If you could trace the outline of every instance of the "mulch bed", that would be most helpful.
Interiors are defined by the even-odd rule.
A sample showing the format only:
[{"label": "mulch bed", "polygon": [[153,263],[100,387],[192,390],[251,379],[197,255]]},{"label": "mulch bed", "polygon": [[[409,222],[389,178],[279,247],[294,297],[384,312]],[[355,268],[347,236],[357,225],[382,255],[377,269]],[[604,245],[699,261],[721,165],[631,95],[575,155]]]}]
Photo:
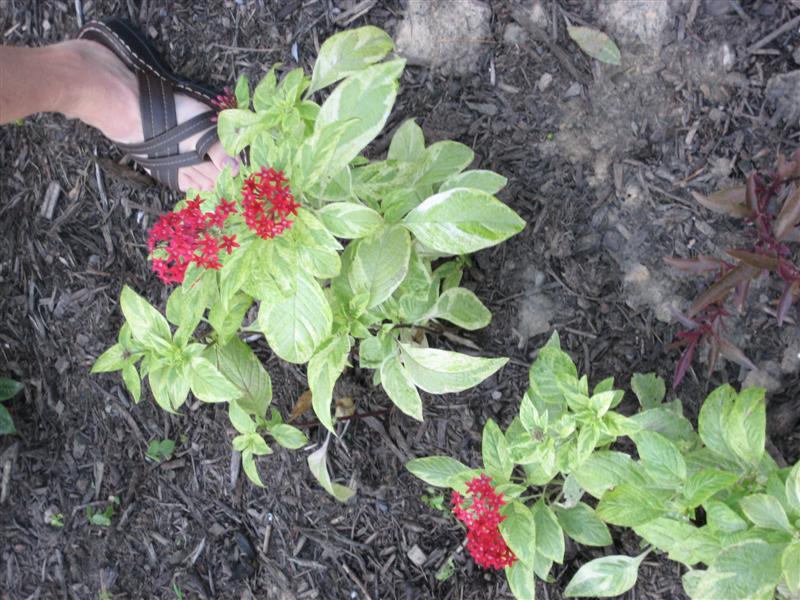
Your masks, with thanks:
[{"label": "mulch bed", "polygon": [[[722,82],[728,93],[711,100],[677,68],[673,94],[660,100],[683,112],[681,120],[658,135],[639,129],[632,145],[612,158],[623,167],[609,181],[589,185],[593,161],[567,158],[547,143],[563,129],[573,75],[545,44],[507,44],[503,35],[517,2],[492,1],[492,38],[486,41],[485,58],[472,75],[456,76],[421,67],[408,67],[389,130],[413,115],[430,140],[453,138],[474,147],[480,165],[506,175],[510,184],[500,195],[530,224],[519,236],[476,257],[466,279],[495,315],[491,326],[469,337],[485,355],[512,357],[508,367],[475,389],[458,395],[425,398],[425,422],[420,424],[397,413],[351,421],[331,446],[329,461],[336,476],[354,479],[359,495],[343,506],[316,485],[305,464],[306,452],[279,451],[261,462],[263,491],[239,476],[231,455],[231,429],[224,409],[210,405],[177,418],[164,413],[148,400],[134,406],[116,376],[90,376],[92,360],[115,341],[121,317],[116,301],[125,282],[162,307],[168,293],[147,268],[145,238],[155,216],[175,204],[178,196],[126,175],[117,150],[90,128],[57,116],[37,116],[0,129],[0,221],[0,371],[26,383],[25,394],[9,404],[20,435],[0,439],[0,598],[95,598],[106,589],[113,598],[176,598],[178,588],[188,598],[345,598],[509,598],[503,576],[477,569],[461,549],[463,533],[450,517],[422,503],[425,487],[402,468],[408,458],[443,453],[477,465],[482,424],[490,417],[507,426],[527,385],[527,367],[547,335],[520,335],[520,309],[532,290],[549,296],[564,346],[593,381],[614,374],[625,387],[630,373],[654,371],[669,379],[677,354],[664,349],[675,328],[655,319],[648,306],[631,308],[623,286],[622,262],[597,220],[604,207],[623,201],[629,182],[649,184],[662,209],[680,207],[707,232],[735,233],[735,224],[694,207],[688,191],[664,178],[664,167],[685,178],[718,157],[739,159],[731,178],[800,144],[797,128],[772,120],[764,99],[764,83],[772,74],[793,70],[791,52],[800,42],[796,27],[748,55],[747,48],[777,28],[787,14],[786,2],[758,1],[715,15],[689,1],[677,17],[690,53],[727,40],[739,58],[740,85]],[[77,2],[0,0],[3,43],[41,45],[72,37],[79,28],[74,5],[81,5],[84,19],[122,14],[141,24],[179,72],[222,88],[243,71],[256,80],[273,62],[310,67],[319,42],[346,25],[337,16],[357,2],[240,0],[223,2],[82,0]],[[769,398],[772,449],[792,464],[800,458],[800,384],[796,372]],[[679,565],[654,555],[645,562],[630,598],[683,598]],[[263,346],[260,351],[272,376],[276,404],[286,415],[305,388],[303,369],[280,362]],[[752,358],[777,360],[790,338],[756,310],[743,325],[753,331],[746,348]],[[388,408],[389,400],[370,385],[370,374],[354,368],[337,387],[337,396],[352,396],[360,413]],[[690,418],[713,386],[742,378],[730,365],[707,380],[700,369],[679,390]],[[553,570],[555,581],[541,587],[541,597],[556,599],[578,567],[603,551],[569,545],[565,562]],[[393,32],[404,11],[401,3],[379,2],[345,26],[374,24]],[[150,439],[178,440],[174,459],[154,465],[143,458]],[[699,231],[667,222],[659,243],[691,248]],[[593,24],[591,2],[546,0],[547,7]],[[120,501],[110,528],[89,525],[86,508],[102,510],[113,495]],[[561,19],[556,42],[589,79],[593,66],[565,37]],[[455,575],[440,583],[434,573],[455,552]],[[617,553],[636,553],[637,540],[615,534]],[[64,528],[47,525],[45,514],[63,513]],[[547,90],[533,92],[544,72],[554,77]],[[420,567],[407,556],[415,546],[425,557]],[[324,442],[324,431],[308,428],[311,442]],[[681,291],[689,298],[696,283],[686,280]],[[698,141],[687,155],[688,132]],[[460,348],[442,337],[440,347]]]}]

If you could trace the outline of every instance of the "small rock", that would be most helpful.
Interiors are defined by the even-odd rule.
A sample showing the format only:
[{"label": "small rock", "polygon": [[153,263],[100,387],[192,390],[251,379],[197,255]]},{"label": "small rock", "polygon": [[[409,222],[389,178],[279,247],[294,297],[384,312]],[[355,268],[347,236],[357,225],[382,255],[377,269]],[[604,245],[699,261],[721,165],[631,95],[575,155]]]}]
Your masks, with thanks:
[{"label": "small rock", "polygon": [[563,98],[568,98],[580,95],[582,91],[582,87],[580,83],[574,81],[566,91]]},{"label": "small rock", "polygon": [[545,333],[549,332],[551,328],[551,322],[555,317],[555,309],[554,304],[549,297],[541,293],[534,292],[523,297],[520,301],[518,316],[518,325],[517,330],[521,337],[519,344],[520,349],[524,348],[529,338]]},{"label": "small rock", "polygon": [[73,440],[73,446],[72,453],[73,457],[77,460],[81,460],[85,454],[87,446],[76,436]]},{"label": "small rock", "polygon": [[502,394],[503,393],[498,390],[494,390],[491,394],[492,399],[496,401],[501,399],[502,398]]},{"label": "small rock", "polygon": [[69,360],[64,356],[60,356],[57,360],[55,364],[56,369],[59,374],[63,374],[69,367]]},{"label": "small rock", "polygon": [[800,340],[796,340],[788,346],[784,351],[781,363],[781,370],[787,374],[796,373],[800,372]]},{"label": "small rock", "polygon": [[549,22],[548,13],[543,1],[541,0],[534,0],[530,9],[530,18],[533,23],[540,28],[545,29],[549,26]]},{"label": "small rock", "polygon": [[658,51],[674,14],[674,3],[665,1],[641,0],[609,0],[598,4],[601,14],[601,19],[605,24],[619,39],[614,41],[631,42],[638,40]]},{"label": "small rock", "polygon": [[551,84],[553,81],[553,76],[549,73],[544,73],[539,79],[537,86],[540,92],[544,92]]},{"label": "small rock", "polygon": [[774,365],[775,369],[770,369],[765,364],[763,368],[755,369],[748,372],[742,384],[742,387],[756,387],[763,388],[769,392],[773,393],[781,390],[781,384],[779,379],[768,372],[772,370],[777,370],[777,365]]},{"label": "small rock", "polygon": [[512,45],[520,45],[526,43],[528,40],[528,34],[523,28],[516,23],[511,22],[507,25],[504,31],[503,40],[505,44]]},{"label": "small rock", "polygon": [[407,556],[412,563],[419,567],[423,566],[427,559],[427,555],[421,550],[419,546],[415,544],[412,548],[408,551]]},{"label": "small rock", "polygon": [[736,55],[732,48],[726,43],[722,45],[720,52],[721,52],[721,59],[722,65],[725,71],[730,71],[733,67],[736,61]]},{"label": "small rock", "polygon": [[797,101],[800,96],[800,69],[786,73],[780,73],[771,77],[766,86],[766,96],[768,100],[774,106],[774,112],[773,119],[777,121],[782,120],[789,124],[796,122],[795,125],[800,124],[800,105]]},{"label": "small rock", "polygon": [[792,55],[793,59],[796,64],[800,65],[800,45],[798,45],[795,49]]},{"label": "small rock", "polygon": [[474,70],[479,66],[485,40],[491,37],[490,24],[491,10],[488,5],[478,0],[440,0],[434,3],[427,0],[409,0],[405,17],[398,27],[395,38],[398,52],[414,64],[440,67],[444,70],[463,74]]}]

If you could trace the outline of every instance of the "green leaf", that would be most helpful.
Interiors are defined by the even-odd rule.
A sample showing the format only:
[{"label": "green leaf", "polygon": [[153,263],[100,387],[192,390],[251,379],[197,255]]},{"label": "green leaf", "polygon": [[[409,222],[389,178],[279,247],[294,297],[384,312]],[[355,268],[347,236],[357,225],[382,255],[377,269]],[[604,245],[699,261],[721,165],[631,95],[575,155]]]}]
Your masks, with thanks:
[{"label": "green leaf", "polygon": [[320,285],[314,278],[296,270],[293,274],[294,290],[285,298],[271,305],[262,303],[257,321],[258,327],[264,334],[271,347],[278,356],[289,362],[300,364],[307,362],[311,357],[320,343],[330,334],[332,323],[331,309]]},{"label": "green leaf", "polygon": [[659,549],[668,553],[671,560],[677,561],[687,565],[693,565],[700,562],[707,563],[711,561],[720,550],[721,546],[715,535],[707,528],[699,528],[687,522],[665,517],[662,517],[636,527],[633,530],[646,541]]},{"label": "green leaf", "polygon": [[573,474],[582,488],[596,498],[601,498],[606,490],[627,482],[638,484],[643,484],[644,480],[640,474],[638,466],[627,454],[611,451],[599,451],[592,454]]},{"label": "green leaf", "polygon": [[8,400],[14,397],[24,389],[24,385],[10,378],[0,377],[0,402]]},{"label": "green leaf", "polygon": [[16,433],[16,429],[11,415],[4,405],[0,405],[0,435],[5,435],[12,434]]},{"label": "green leaf", "polygon": [[406,463],[405,467],[413,474],[417,477],[430,485],[438,487],[450,487],[454,477],[462,473],[471,471],[471,469],[457,460],[446,456],[432,456],[422,458],[414,459]]},{"label": "green leaf", "polygon": [[617,555],[607,556],[590,561],[581,567],[569,583],[564,591],[565,597],[608,597],[620,595],[632,588],[636,582],[638,574],[638,567],[646,555],[644,553],[636,557]]},{"label": "green leaf", "polygon": [[235,400],[240,396],[239,389],[232,383],[207,359],[197,355],[190,363],[189,372],[191,391],[197,398],[204,402],[227,402]]},{"label": "green leaf", "polygon": [[469,165],[474,159],[474,152],[467,146],[456,141],[445,140],[433,144],[426,149],[421,172],[417,174],[416,185],[422,187],[438,183],[461,171]]},{"label": "green leaf", "polygon": [[381,60],[395,47],[390,35],[375,26],[365,26],[335,34],[327,39],[320,48],[313,70],[311,85],[308,90],[307,96]]},{"label": "green leaf", "polygon": [[706,514],[708,527],[714,531],[726,533],[731,533],[743,530],[748,527],[747,522],[725,503],[715,500],[709,500],[704,503],[704,507]]},{"label": "green leaf", "polygon": [[152,393],[156,401],[162,409],[173,413],[184,404],[188,395],[190,387],[190,383],[188,375],[185,368],[166,366],[151,369],[148,374],[148,379]]},{"label": "green leaf", "polygon": [[570,508],[555,507],[556,516],[563,530],[569,537],[582,544],[589,546],[607,546],[613,542],[607,526],[597,516],[592,508],[583,502],[579,503]]},{"label": "green leaf", "polygon": [[423,421],[421,399],[419,393],[410,376],[397,356],[392,356],[383,362],[380,369],[381,384],[392,402],[404,413],[419,421]]},{"label": "green leaf", "polygon": [[219,138],[228,156],[236,156],[247,146],[251,144],[255,138],[261,131],[259,124],[260,116],[246,109],[226,109],[219,112],[217,127]]},{"label": "green leaf", "polygon": [[388,117],[395,100],[398,88],[398,81],[405,64],[405,60],[398,59],[371,66],[351,75],[334,90],[321,106],[315,127],[322,127],[337,121],[352,121],[342,135],[336,154],[338,163],[330,165],[330,172],[335,173],[344,168],[380,133]]},{"label": "green leaf", "polygon": [[698,432],[705,446],[720,456],[727,458],[736,458],[725,440],[723,418],[732,408],[737,393],[731,386],[726,384],[715,389],[705,400],[698,415]]},{"label": "green leaf", "polygon": [[508,183],[506,178],[492,171],[484,170],[471,170],[449,176],[441,185],[438,191],[441,192],[456,188],[460,188],[477,189],[492,195],[496,194],[499,191]]},{"label": "green leaf", "polygon": [[788,545],[783,552],[781,560],[783,578],[789,591],[793,594],[797,595],[800,591],[800,541],[796,540]]},{"label": "green leaf", "polygon": [[369,236],[380,230],[383,226],[383,219],[377,211],[355,202],[334,202],[326,205],[318,211],[318,215],[327,228],[334,236],[345,239],[356,239]]},{"label": "green leaf", "polygon": [[237,333],[242,325],[242,321],[253,303],[253,298],[246,294],[242,293],[236,293],[226,307],[222,302],[215,303],[209,311],[208,316],[208,321],[214,329],[218,343],[222,345],[227,345]]},{"label": "green leaf", "polygon": [[235,400],[229,403],[228,408],[228,415],[231,423],[240,434],[246,434],[255,433],[256,429],[256,425],[254,421],[247,412],[241,405],[239,401]]},{"label": "green leaf", "polygon": [[261,479],[255,461],[253,451],[246,451],[242,453],[242,465],[246,475],[251,482],[259,487],[265,487]]},{"label": "green leaf", "polygon": [[627,483],[623,483],[603,495],[597,507],[597,515],[606,522],[615,525],[631,527],[643,524],[653,520],[665,514],[668,510],[669,494],[658,490],[650,489]]},{"label": "green leaf", "polygon": [[535,600],[535,582],[533,572],[531,568],[521,561],[515,561],[511,566],[504,569],[510,590],[517,600]]},{"label": "green leaf", "polygon": [[767,543],[761,540],[748,540],[725,548],[716,557],[698,583],[694,596],[706,600],[730,600],[760,598],[766,595],[772,598],[772,593],[781,578],[781,554],[784,546]]},{"label": "green leaf", "polygon": [[766,423],[765,390],[758,388],[748,388],[740,392],[736,398],[731,409],[723,413],[722,418],[723,429],[722,434],[727,445],[741,460],[751,465],[759,464],[764,454]]},{"label": "green leaf", "polygon": [[351,488],[331,481],[327,465],[327,450],[330,437],[328,437],[323,445],[316,451],[310,455],[307,460],[310,471],[324,489],[340,502],[346,502],[355,494],[355,490]]},{"label": "green leaf", "polygon": [[734,473],[712,469],[705,469],[696,473],[687,479],[683,488],[683,494],[686,499],[686,504],[688,508],[694,508],[701,505],[707,500],[719,492],[734,485],[738,480],[738,475]]},{"label": "green leaf", "polygon": [[354,292],[369,292],[368,309],[377,306],[386,300],[400,285],[408,273],[411,250],[411,243],[409,233],[398,227],[392,227],[359,241],[356,250],[349,279]]},{"label": "green leaf", "polygon": [[510,503],[501,511],[506,518],[498,524],[500,532],[509,547],[521,562],[532,568],[537,547],[536,540],[536,523],[530,509],[520,502],[515,500]]},{"label": "green leaf", "polygon": [[446,320],[464,329],[472,331],[487,326],[491,320],[491,313],[483,304],[472,291],[457,287],[448,289],[442,293],[429,317]]},{"label": "green leaf", "polygon": [[480,358],[454,352],[428,348],[424,348],[401,343],[402,360],[412,379],[418,387],[430,393],[438,394],[459,392],[477,385],[505,365],[508,358]]},{"label": "green leaf", "polygon": [[216,348],[215,355],[217,368],[237,389],[238,404],[249,413],[263,417],[266,415],[266,410],[272,399],[272,390],[270,377],[260,361],[247,344],[234,336],[225,346]]},{"label": "green leaf", "polygon": [[[122,345],[118,343],[111,347],[98,357],[91,369],[91,373],[97,373],[117,371],[122,369],[126,363],[126,352]],[[0,381],[0,401],[2,401],[4,394],[2,389],[3,381],[12,381],[4,379]]]},{"label": "green leaf", "polygon": [[657,433],[645,430],[637,433],[632,436],[637,448],[641,461],[642,466],[652,475],[660,480],[666,479],[668,482],[671,478],[677,486],[680,480],[685,479],[687,474],[686,464],[680,451],[675,445],[665,437]]},{"label": "green leaf", "polygon": [[244,73],[238,78],[234,93],[237,106],[241,108],[248,108],[250,104],[250,93],[249,78]]},{"label": "green leaf", "polygon": [[602,62],[614,65],[620,65],[621,57],[619,49],[616,45],[605,33],[588,27],[574,26],[568,26],[567,29],[568,34],[586,54]]},{"label": "green leaf", "polygon": [[631,416],[632,420],[643,429],[654,431],[661,434],[683,449],[693,446],[697,438],[691,423],[686,418],[672,410],[663,406],[646,410]]},{"label": "green leaf", "polygon": [[123,381],[126,387],[133,398],[135,403],[138,403],[141,399],[141,379],[137,370],[133,364],[128,364],[123,367],[122,372]]},{"label": "green leaf", "polygon": [[272,105],[277,87],[277,80],[276,71],[281,65],[281,63],[275,63],[261,80],[256,87],[253,96],[253,105],[256,111],[264,111],[269,109]]},{"label": "green leaf", "polygon": [[425,151],[424,135],[422,130],[413,119],[408,119],[395,131],[390,144],[388,152],[388,159],[408,162],[412,162],[421,158]]},{"label": "green leaf", "polygon": [[536,550],[548,559],[560,564],[563,562],[565,549],[564,534],[561,526],[553,510],[545,503],[543,499],[539,499],[533,506],[531,510],[533,514],[536,527]]},{"label": "green leaf", "polygon": [[130,325],[133,338],[149,349],[164,352],[170,350],[172,337],[169,326],[164,316],[143,298],[126,285],[122,291],[120,301],[121,308],[126,320]]},{"label": "green leaf", "polygon": [[642,407],[646,409],[653,408],[661,404],[666,394],[666,388],[664,380],[654,373],[647,374],[634,374],[631,380],[631,386]]},{"label": "green leaf", "polygon": [[307,368],[308,382],[312,395],[312,403],[315,414],[319,420],[329,431],[334,432],[333,422],[331,415],[331,402],[335,383],[345,367],[350,350],[350,338],[346,335],[337,335],[326,341],[310,359]]},{"label": "green leaf", "polygon": [[741,508],[750,521],[757,526],[769,529],[783,530],[791,534],[795,531],[790,524],[786,514],[778,499],[766,494],[752,494],[741,499],[739,502]]},{"label": "green leaf", "polygon": [[485,469],[490,476],[494,479],[497,484],[508,482],[514,466],[506,439],[499,427],[491,418],[484,424],[482,439],[482,457]]},{"label": "green leaf", "polygon": [[455,188],[434,195],[428,198],[406,215],[402,222],[423,244],[432,249],[447,254],[466,254],[498,244],[524,229],[525,222],[510,208],[489,194],[481,191],[462,188]]},{"label": "green leaf", "polygon": [[800,514],[800,461],[792,467],[787,476],[785,483],[785,493],[789,507],[796,513]]},{"label": "green leaf", "polygon": [[290,449],[297,449],[308,443],[308,439],[304,433],[299,429],[291,425],[280,423],[269,427],[269,432],[275,439],[277,443],[283,447]]}]

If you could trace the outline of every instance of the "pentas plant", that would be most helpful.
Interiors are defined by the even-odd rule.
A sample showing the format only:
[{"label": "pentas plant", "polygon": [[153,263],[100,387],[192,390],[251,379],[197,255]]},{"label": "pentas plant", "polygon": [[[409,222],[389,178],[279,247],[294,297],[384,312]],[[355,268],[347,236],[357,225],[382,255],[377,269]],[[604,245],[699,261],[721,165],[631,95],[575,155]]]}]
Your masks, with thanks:
[{"label": "pentas plant", "polygon": [[666,257],[665,262],[679,269],[692,274],[716,273],[714,281],[694,302],[685,315],[677,312],[675,316],[686,329],[677,333],[673,347],[684,348],[673,377],[673,388],[677,387],[684,377],[701,342],[707,342],[709,349],[708,365],[709,373],[713,371],[720,355],[747,368],[756,368],[743,352],[724,336],[724,319],[731,314],[726,307],[730,302],[739,313],[743,311],[751,282],[766,272],[774,273],[782,282],[783,290],[775,308],[775,315],[779,326],[787,319],[792,306],[800,296],[800,259],[790,243],[800,241],[800,187],[796,184],[800,178],[800,149],[787,161],[780,155],[773,173],[752,173],[745,185],[719,191],[707,197],[697,193],[693,194],[699,203],[712,210],[743,219],[748,226],[746,233],[754,240],[749,248],[728,250],[729,260],[706,256],[692,258]]},{"label": "pentas plant", "polygon": [[[639,565],[651,551],[663,552],[689,569],[682,581],[690,598],[736,600],[797,598],[800,591],[800,466],[780,468],[765,450],[765,391],[753,388],[738,393],[728,385],[716,389],[701,406],[697,432],[681,412],[680,400],[665,402],[665,382],[654,375],[634,375],[630,383],[642,409],[630,418],[611,410],[624,396],[606,379],[589,394],[585,377],[578,379],[576,369],[553,336],[530,369],[531,383],[518,412],[504,434],[491,420],[485,425],[482,446],[483,468],[476,471],[449,457],[428,457],[410,461],[406,468],[429,484],[453,488],[453,515],[464,523],[463,495],[476,489],[493,494],[493,502],[480,504],[482,513],[494,514],[476,537],[467,521],[468,551],[483,568],[504,568],[511,591],[521,600],[535,599],[534,576],[547,580],[553,562],[562,563],[566,536],[583,545],[605,546],[613,543],[607,525],[631,528],[641,538],[642,552],[637,556],[609,555],[587,562],[575,574],[563,592],[567,597],[605,597],[621,595],[636,583]],[[486,559],[488,549],[502,548],[491,535],[498,531],[509,548],[505,563]],[[618,436],[628,436],[635,446],[638,459],[612,448]]]},{"label": "pentas plant", "polygon": [[[394,130],[386,158],[370,161],[361,154],[386,125],[396,96],[405,61],[385,58],[394,47],[390,38],[378,28],[365,27],[335,35],[323,44],[310,78],[299,68],[287,72],[279,83],[276,64],[252,91],[246,78],[240,78],[234,93],[217,98],[219,136],[228,154],[249,156],[235,177],[227,169],[219,176],[214,192],[190,193],[174,212],[159,218],[148,239],[153,269],[163,282],[174,286],[163,314],[128,287],[122,289],[121,306],[125,319],[117,344],[98,359],[94,372],[119,370],[136,401],[141,395],[141,379],[146,378],[155,401],[167,411],[177,412],[191,395],[204,402],[225,402],[237,435],[232,446],[241,453],[246,474],[260,484],[254,457],[272,452],[264,434],[290,449],[306,445],[306,436],[269,408],[272,397],[270,376],[249,344],[261,334],[273,354],[289,363],[306,364],[314,413],[330,435],[337,433],[331,406],[335,382],[350,363],[374,371],[373,379],[404,414],[422,420],[421,390],[434,394],[458,392],[476,385],[503,366],[507,359],[478,357],[431,347],[431,335],[453,325],[472,331],[488,325],[492,315],[471,290],[460,285],[467,254],[498,244],[522,230],[524,221],[494,196],[505,184],[505,178],[488,170],[466,170],[475,154],[465,145],[447,140],[426,146],[421,128],[409,119]],[[343,501],[354,491],[332,481],[325,462],[329,438],[308,459],[310,469],[325,489]],[[336,84],[322,104],[313,101],[314,93]]]}]

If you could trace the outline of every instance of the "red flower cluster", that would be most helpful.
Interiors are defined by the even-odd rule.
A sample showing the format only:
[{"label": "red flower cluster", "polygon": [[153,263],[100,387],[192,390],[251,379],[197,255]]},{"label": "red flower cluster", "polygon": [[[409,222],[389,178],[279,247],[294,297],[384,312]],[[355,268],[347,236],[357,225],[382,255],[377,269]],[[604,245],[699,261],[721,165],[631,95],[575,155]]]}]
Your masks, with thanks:
[{"label": "red flower cluster", "polygon": [[148,247],[151,253],[160,250],[161,257],[153,258],[153,270],[165,284],[182,283],[187,267],[193,262],[206,269],[219,269],[221,265],[219,258],[219,251],[224,250],[231,253],[234,248],[239,246],[235,235],[227,236],[220,233],[220,237],[213,235],[212,231],[222,229],[227,218],[237,212],[234,202],[228,202],[223,199],[214,211],[204,213],[200,208],[203,201],[198,197],[188,201],[186,207],[179,211],[162,215],[151,229],[148,241]]},{"label": "red flower cluster", "polygon": [[[227,109],[235,109],[239,107],[234,92],[230,89],[232,88],[225,86],[222,94],[218,95],[209,102],[217,109],[217,113]],[[218,115],[214,115],[212,119],[213,123],[217,121]]]},{"label": "red flower cluster", "polygon": [[290,214],[296,216],[300,205],[295,202],[283,172],[262,167],[259,172],[253,174],[245,180],[242,188],[243,200],[243,215],[247,226],[263,239],[271,239],[291,227],[292,223],[288,218]]},{"label": "red flower cluster", "polygon": [[496,493],[489,477],[483,474],[467,483],[469,504],[465,508],[466,498],[454,490],[450,499],[454,506],[453,515],[467,526],[467,549],[477,564],[485,568],[493,568],[499,570],[512,565],[517,558],[508,547],[497,526],[506,518],[499,513],[500,508],[506,504],[501,493]]}]

